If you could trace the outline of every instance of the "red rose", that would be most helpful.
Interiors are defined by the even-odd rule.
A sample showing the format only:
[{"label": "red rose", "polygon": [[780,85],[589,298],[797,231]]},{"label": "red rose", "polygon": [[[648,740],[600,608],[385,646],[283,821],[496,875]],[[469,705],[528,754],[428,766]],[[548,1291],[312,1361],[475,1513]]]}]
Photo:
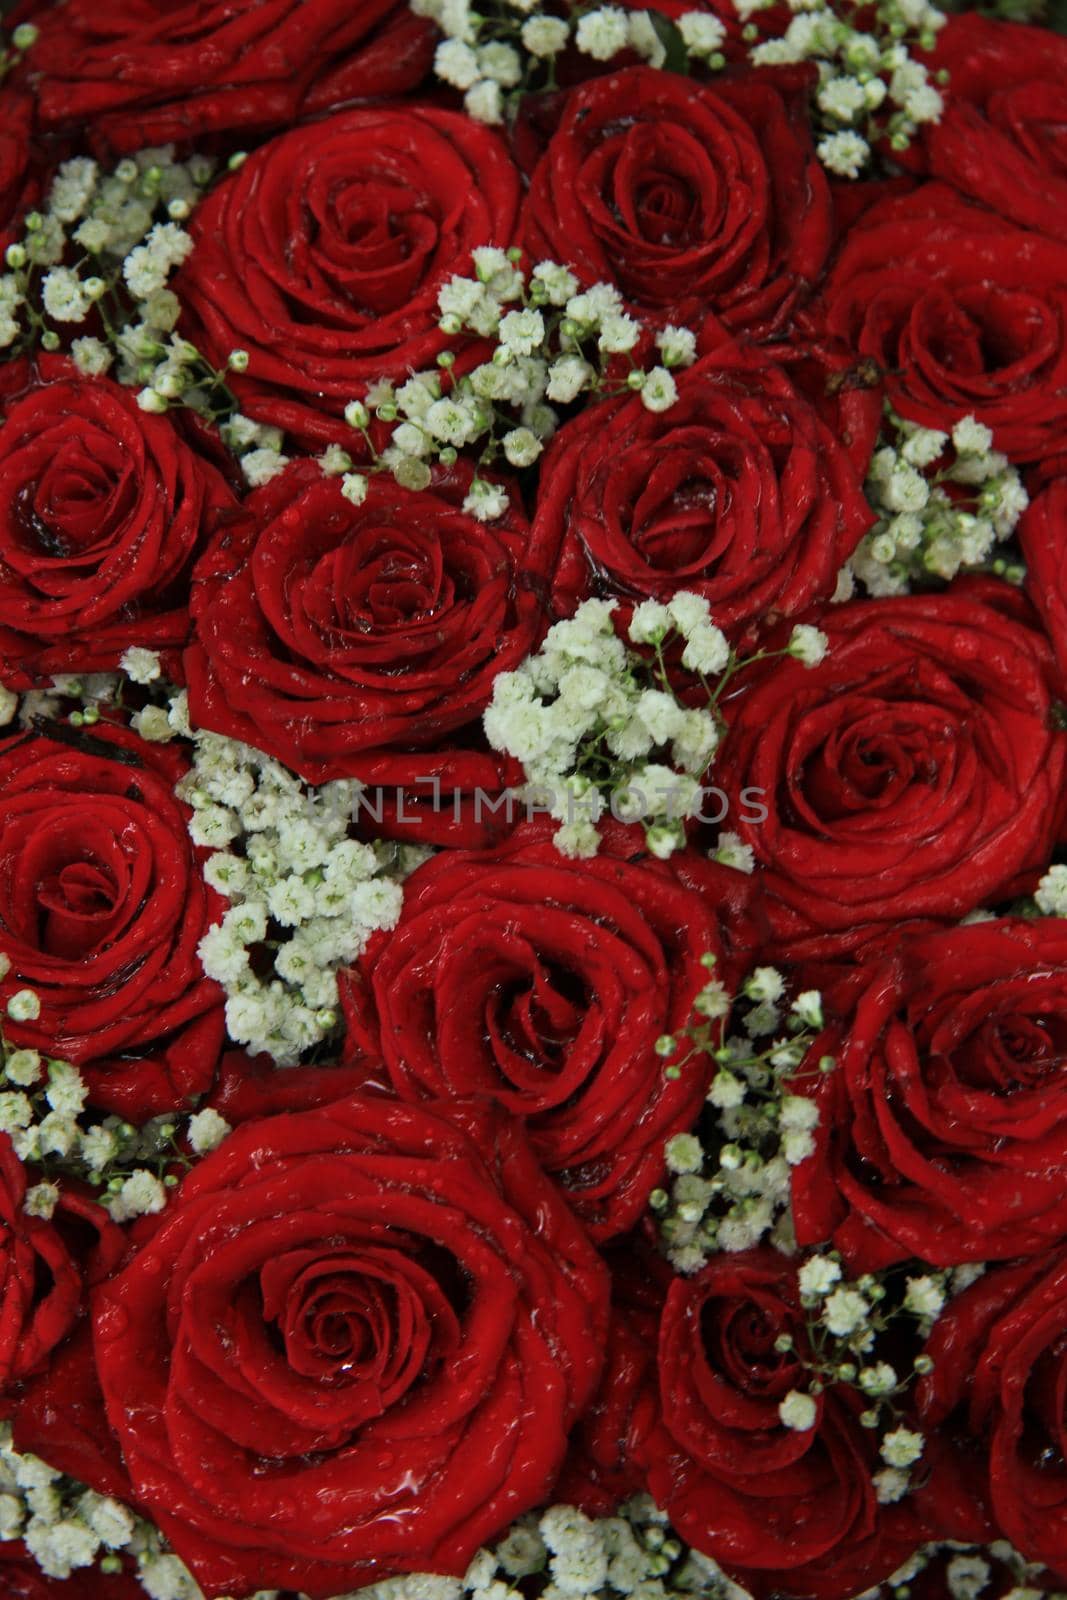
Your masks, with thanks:
[{"label": "red rose", "polygon": [[912,1256],[940,1266],[1035,1254],[1067,1235],[1067,1205],[1061,1173],[1067,1164],[1067,922],[1051,918],[1028,922],[1009,918],[935,933],[905,943],[892,958],[872,965],[834,1052],[839,1068],[824,1085],[819,1156],[801,1164],[794,1173],[794,1215],[801,1244],[825,1239],[827,1205],[837,1226],[834,1239],[857,1275]]},{"label": "red rose", "polygon": [[572,1433],[566,1464],[552,1496],[556,1503],[577,1505],[589,1517],[613,1517],[622,1503],[646,1487],[640,1462],[643,1441],[657,1421],[656,1342],[665,1295],[675,1276],[665,1258],[649,1240],[656,1236],[647,1226],[608,1248],[606,1259],[612,1274],[612,1317],[605,1344],[605,1359],[599,1387],[578,1427]]},{"label": "red rose", "polygon": [[61,1186],[57,1208],[51,1220],[27,1214],[23,1206],[31,1179],[6,1134],[0,1134],[0,1321],[0,1387],[5,1389],[42,1371],[83,1310],[84,1284],[112,1269],[124,1250],[124,1239],[95,1198],[81,1192],[77,1186]]},{"label": "red rose", "polygon": [[[791,1391],[808,1392],[810,1377],[803,1363],[812,1357],[793,1264],[771,1249],[760,1249],[714,1258],[696,1278],[675,1278],[668,1293],[659,1333],[658,1373],[662,1421],[640,1446],[651,1493],[684,1539],[719,1562],[759,1597],[790,1595],[842,1600],[894,1570],[905,1554],[895,1523],[913,1519],[907,1509],[880,1514],[871,1480],[876,1452],[847,1397],[856,1391],[829,1389],[815,1396],[816,1420],[808,1430],[789,1429],[781,1422],[778,1407]],[[793,1341],[788,1352],[775,1347],[784,1335]]]},{"label": "red rose", "polygon": [[33,23],[40,32],[20,77],[34,85],[41,126],[87,131],[94,148],[105,154],[239,130],[268,130],[350,100],[399,93],[417,86],[429,68],[433,49],[433,28],[391,0],[234,0],[104,0],[68,0],[60,9],[36,0],[24,0],[13,20]]},{"label": "red rose", "polygon": [[1067,475],[1053,479],[1024,512],[1016,532],[1026,569],[1026,591],[1040,616],[1055,654],[1061,692],[1067,689]]},{"label": "red rose", "polygon": [[[130,1504],[134,1493],[108,1423],[96,1368],[90,1317],[86,1313],[39,1373],[20,1383],[5,1408],[11,1415],[14,1450],[36,1455],[57,1470],[100,1493]],[[117,1226],[113,1231],[119,1238],[121,1258],[129,1240]],[[108,1274],[118,1262],[114,1256],[107,1263]],[[107,1220],[102,1207],[95,1205],[100,1217]]]},{"label": "red rose", "polygon": [[1029,1560],[1047,1564],[1059,1585],[1067,1580],[1067,1450],[1063,1401],[1067,1377],[1067,1254],[1063,1250],[1024,1264],[994,1268],[950,1303],[935,1324],[926,1349],[934,1362],[933,1372],[919,1386],[918,1397],[924,1429],[946,1446],[929,1482],[927,1498],[943,1517],[943,1498],[974,1475],[990,1505],[997,1532]]},{"label": "red rose", "polygon": [[548,825],[522,826],[500,850],[475,854],[446,852],[427,862],[407,881],[401,922],[391,934],[376,939],[343,987],[350,1059],[382,1060],[396,1091],[408,1100],[487,1094],[527,1121],[534,1150],[597,1238],[611,1237],[637,1221],[664,1169],[664,1141],[693,1124],[702,1103],[708,1077],[694,1061],[668,1080],[655,1040],[687,1024],[695,995],[708,980],[702,954],[723,955],[724,923],[734,935],[750,885],[744,875],[689,854],[663,864],[643,855],[626,829],[613,830],[606,852],[590,860],[570,860],[556,851]]},{"label": "red rose", "polygon": [[537,1166],[518,1123],[486,1106],[406,1107],[383,1097],[367,1097],[240,1127],[188,1176],[150,1241],[97,1294],[94,1312],[98,1365],[108,1409],[138,1495],[210,1596],[277,1584],[324,1597],[400,1570],[462,1572],[479,1546],[548,1495],[563,1459],[568,1431],[595,1390],[606,1330],[608,1274],[582,1231]]},{"label": "red rose", "polygon": [[499,136],[463,115],[416,106],[351,110],[282,135],[257,150],[198,206],[191,228],[197,246],[177,281],[178,292],[198,323],[192,334],[207,356],[223,367],[236,347],[249,353],[247,376],[229,378],[244,413],[309,441],[339,439],[358,445],[358,436],[336,417],[377,378],[404,380],[413,369],[430,368],[451,340],[439,330],[438,289],[455,274],[470,276],[473,247],[512,245],[519,197],[519,177]]},{"label": "red rose", "polygon": [[1020,461],[1038,460],[1061,444],[1067,417],[1067,243],[1028,233],[977,207],[941,183],[928,183],[909,196],[874,205],[849,234],[822,293],[828,328],[884,371],[888,398],[897,413],[926,427],[945,430],[969,413],[994,431],[996,446]]},{"label": "red rose", "polygon": [[[495,674],[515,666],[534,646],[543,612],[539,563],[522,520],[512,517],[487,526],[458,509],[464,490],[445,479],[424,494],[398,488],[389,477],[372,478],[364,505],[355,508],[343,496],[338,478],[325,478],[315,463],[300,463],[248,497],[242,529],[225,535],[199,566],[193,601],[197,640],[186,657],[193,721],[267,750],[312,783],[353,775],[367,782],[405,784],[441,765],[421,750],[439,750],[442,737],[477,721],[490,699]],[[469,766],[472,785],[499,786],[499,765],[493,756],[459,753],[453,765]]]},{"label": "red rose", "polygon": [[[44,1574],[37,1562],[21,1541],[0,1542],[0,1580],[5,1600],[70,1600],[71,1581],[50,1578]],[[77,1600],[144,1600],[145,1591],[132,1569],[115,1574],[103,1573],[98,1566],[78,1569],[73,1585],[77,1590]]]},{"label": "red rose", "polygon": [[579,600],[594,592],[666,599],[681,588],[707,597],[715,623],[733,631],[791,613],[833,592],[838,572],[872,521],[860,477],[845,448],[778,367],[750,352],[726,351],[706,359],[677,377],[679,400],[664,414],[652,414],[635,396],[589,408],[561,429],[544,460],[534,529],[549,547],[560,549],[552,594],[557,611],[569,614]]},{"label": "red rose", "polygon": [[759,82],[722,83],[711,89],[675,74],[637,67],[589,82],[568,96],[562,120],[534,174],[524,213],[524,238],[531,258],[565,261],[586,281],[616,284],[631,308],[662,323],[695,324],[711,312],[729,327],[758,333],[780,324],[823,267],[830,242],[831,210],[827,183],[802,122],[774,90]]},{"label": "red rose", "polygon": [[125,730],[100,724],[76,746],[33,734],[15,735],[0,745],[0,948],[12,965],[0,985],[0,1004],[27,986],[40,996],[39,1020],[5,1023],[5,1033],[18,1044],[64,1057],[81,1067],[94,1103],[137,1120],[178,1106],[211,1083],[223,1035],[222,992],[202,974],[196,948],[204,932],[220,915],[224,902],[203,883],[185,824],[186,811],[172,791],[186,767],[175,751],[143,743]]},{"label": "red rose", "polygon": [[[946,594],[854,603],[828,609],[817,618],[829,641],[829,653],[818,667],[787,660],[756,676],[725,712],[730,728],[714,778],[730,798],[729,824],[754,851],[778,951],[793,960],[859,949],[908,924],[956,920],[978,906],[1023,892],[1045,868],[1063,811],[1065,736],[1052,726],[1048,647],[1026,621],[1027,607],[1013,589],[991,581],[965,584]],[[741,796],[745,789],[761,791],[766,821],[750,821]]]},{"label": "red rose", "polygon": [[31,136],[33,126],[34,104],[32,96],[7,89],[0,92],[0,250],[15,240],[22,214],[36,197],[37,185],[31,180],[30,169]]},{"label": "red rose", "polygon": [[132,391],[102,378],[80,378],[67,361],[43,358],[44,381],[10,406],[0,430],[0,678],[11,687],[29,688],[61,673],[115,669],[124,651],[134,645],[165,652],[172,673],[189,632],[188,591],[192,561],[220,520],[235,503],[220,475],[184,443],[169,420],[142,412]]},{"label": "red rose", "polygon": [[1048,28],[1021,26],[972,14],[951,17],[939,35],[933,65],[950,73],[946,106],[939,121],[924,128],[924,142],[932,174],[1019,225],[1067,241],[1067,41]]}]

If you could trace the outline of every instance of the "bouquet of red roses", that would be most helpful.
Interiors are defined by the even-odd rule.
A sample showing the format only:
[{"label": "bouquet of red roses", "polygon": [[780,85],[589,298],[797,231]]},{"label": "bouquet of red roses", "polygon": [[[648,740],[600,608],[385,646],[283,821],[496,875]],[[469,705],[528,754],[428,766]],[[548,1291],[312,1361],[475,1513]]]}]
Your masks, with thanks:
[{"label": "bouquet of red roses", "polygon": [[0,1595],[158,1600],[1056,1600],[1067,1588],[1067,49],[1055,0],[1007,0],[951,18],[928,0],[582,0],[19,0],[0,47]]}]

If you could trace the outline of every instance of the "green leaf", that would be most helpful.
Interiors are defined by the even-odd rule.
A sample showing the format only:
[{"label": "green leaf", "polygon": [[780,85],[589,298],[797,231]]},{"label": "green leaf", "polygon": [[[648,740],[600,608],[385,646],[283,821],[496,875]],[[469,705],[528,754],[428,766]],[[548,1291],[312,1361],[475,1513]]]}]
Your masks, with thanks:
[{"label": "green leaf", "polygon": [[689,57],[683,37],[673,22],[666,15],[654,10],[649,10],[647,14],[653,29],[665,51],[664,69],[688,76],[690,69]]}]

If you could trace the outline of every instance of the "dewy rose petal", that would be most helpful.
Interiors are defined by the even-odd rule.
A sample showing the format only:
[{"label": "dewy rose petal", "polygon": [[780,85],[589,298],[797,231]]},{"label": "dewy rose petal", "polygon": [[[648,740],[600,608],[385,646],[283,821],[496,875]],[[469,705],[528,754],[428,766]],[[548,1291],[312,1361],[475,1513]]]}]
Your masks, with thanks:
[{"label": "dewy rose petal", "polygon": [[1067,41],[1050,30],[1016,26],[973,13],[952,17],[939,35],[933,63],[950,74],[951,96],[942,118],[925,130],[924,143],[931,173],[1014,222],[1067,242],[1067,154],[1064,150],[1062,130],[1067,118]]},{"label": "dewy rose petal", "polygon": [[250,356],[246,374],[229,379],[244,413],[307,441],[353,443],[352,431],[340,420],[345,407],[379,378],[402,379],[432,363],[449,342],[438,327],[437,292],[451,276],[468,274],[474,247],[512,245],[519,199],[519,178],[501,137],[455,113],[420,107],[381,107],[342,112],[273,139],[250,156],[198,209],[191,229],[198,244],[176,286],[190,313],[189,332],[220,367],[238,347]]},{"label": "dewy rose petal", "polygon": [[815,1394],[812,1425],[801,1430],[783,1424],[779,1407],[790,1393],[807,1393],[811,1351],[793,1263],[774,1250],[762,1249],[717,1258],[694,1279],[674,1278],[660,1320],[658,1354],[659,1421],[636,1446],[652,1491],[684,1537],[721,1562],[760,1599],[784,1592],[821,1597],[851,1595],[853,1573],[860,1582],[887,1577],[916,1543],[920,1525],[907,1508],[879,1509],[870,1481],[873,1440],[859,1422],[849,1391]]},{"label": "dewy rose petal", "polygon": [[768,611],[788,616],[833,593],[839,570],[873,520],[855,467],[824,421],[779,368],[753,353],[727,350],[677,375],[679,401],[660,417],[647,412],[638,396],[614,401],[583,413],[561,429],[543,462],[534,529],[557,552],[552,594],[555,611],[567,615],[590,592],[618,594],[628,599],[668,599],[681,588],[708,599],[713,623],[735,633],[757,624]]},{"label": "dewy rose petal", "polygon": [[38,113],[45,128],[71,129],[89,123],[95,148],[123,153],[147,146],[241,130],[267,130],[292,123],[302,111],[319,112],[353,99],[396,93],[415,87],[429,66],[433,48],[431,28],[394,0],[274,0],[186,0],[146,8],[136,0],[74,0],[58,14],[38,0],[22,0],[15,20],[36,26],[32,63]]},{"label": "dewy rose petal", "polygon": [[928,183],[909,195],[874,204],[848,235],[821,294],[826,327],[884,375],[888,399],[901,416],[931,429],[948,429],[968,415],[993,431],[993,444],[1017,462],[1039,462],[1062,447],[1067,418],[1067,242],[1030,233],[964,199],[943,183]]},{"label": "dewy rose petal", "polygon": [[404,491],[388,479],[374,478],[358,507],[345,498],[338,478],[325,479],[314,463],[300,463],[249,497],[239,529],[227,530],[197,568],[193,605],[196,642],[186,657],[192,713],[198,723],[266,750],[315,783],[346,776],[390,782],[394,772],[429,770],[416,752],[438,748],[443,738],[476,721],[488,702],[494,677],[529,653],[541,624],[540,559],[519,513],[486,527],[460,509],[464,488],[445,477],[425,492]]},{"label": "dewy rose petal", "polygon": [[740,965],[753,934],[745,915],[750,886],[744,875],[690,857],[666,864],[639,858],[640,834],[617,827],[606,852],[589,861],[567,860],[554,848],[549,827],[541,822],[518,830],[504,847],[491,852],[439,854],[408,879],[403,917],[393,933],[377,938],[341,989],[349,1029],[348,1054],[373,1073],[380,1058],[396,1091],[407,1100],[486,1093],[527,1122],[535,1154],[597,1239],[609,1239],[635,1224],[664,1172],[664,1141],[693,1124],[709,1075],[694,1065],[671,1079],[655,1049],[657,1039],[684,1026],[708,971],[701,958],[731,953],[724,970]]},{"label": "dewy rose petal", "polygon": [[1063,821],[1067,736],[1052,723],[1051,652],[1029,623],[1026,605],[1012,590],[975,580],[951,594],[857,603],[825,610],[817,620],[829,643],[821,665],[774,664],[738,696],[715,779],[738,808],[745,787],[760,789],[770,813],[764,822],[737,821],[738,834],[753,850],[767,898],[776,950],[796,959],[854,951],[914,927],[958,919],[987,901],[1009,898],[1035,885]]},{"label": "dewy rose petal", "polygon": [[222,993],[201,971],[195,948],[204,931],[221,913],[223,901],[203,883],[186,831],[185,812],[172,791],[185,766],[178,752],[140,743],[126,730],[98,723],[91,748],[83,751],[38,735],[12,735],[0,745],[0,948],[11,965],[0,985],[3,1000],[30,985],[41,1001],[38,1019],[5,1024],[5,1032],[15,1043],[58,1054],[80,1066],[94,1103],[140,1120],[175,1107],[210,1086],[224,1034]]},{"label": "dewy rose petal", "polygon": [[1067,1160],[1067,1086],[1060,1075],[1067,1042],[1067,922],[1057,918],[1002,918],[906,940],[888,960],[874,956],[856,977],[840,1023],[820,1041],[819,1051],[833,1050],[839,1067],[820,1087],[819,1159],[800,1165],[793,1174],[794,1215],[800,1243],[819,1242],[829,1229],[855,1272],[872,1271],[913,1256],[941,1267],[1038,1253],[1067,1234],[1062,1168]]},{"label": "dewy rose petal", "polygon": [[43,358],[39,382],[9,407],[0,429],[0,675],[9,687],[32,688],[63,672],[85,673],[117,668],[124,651],[134,646],[164,652],[172,675],[189,634],[188,599],[193,561],[236,503],[219,472],[191,450],[168,419],[147,416],[130,392],[105,378],[82,378],[63,358]]},{"label": "dewy rose petal", "polygon": [[531,256],[566,262],[587,282],[615,283],[634,312],[656,321],[691,326],[710,314],[732,330],[764,335],[785,322],[795,304],[810,291],[826,259],[831,239],[830,192],[805,130],[773,88],[749,81],[707,87],[673,74],[634,68],[589,83],[568,96],[563,118],[534,173],[524,211],[524,239]]},{"label": "dewy rose petal", "polygon": [[236,1131],[190,1175],[155,1235],[95,1297],[94,1330],[101,1383],[136,1490],[209,1593],[245,1593],[267,1581],[325,1597],[398,1570],[462,1572],[482,1541],[547,1494],[563,1459],[567,1432],[596,1388],[606,1330],[609,1276],[593,1248],[534,1160],[519,1123],[485,1106],[458,1101],[423,1109],[368,1095],[297,1115],[280,1114]]}]

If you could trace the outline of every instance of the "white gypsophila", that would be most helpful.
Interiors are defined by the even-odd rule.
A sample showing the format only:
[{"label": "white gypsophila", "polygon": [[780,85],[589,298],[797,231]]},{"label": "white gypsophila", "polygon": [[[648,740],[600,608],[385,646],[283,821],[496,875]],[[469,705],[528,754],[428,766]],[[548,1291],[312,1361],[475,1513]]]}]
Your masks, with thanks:
[{"label": "white gypsophila", "polygon": [[[851,558],[851,566],[870,594],[877,597],[907,593],[910,577],[952,579],[959,571],[986,565],[997,543],[1010,537],[1029,501],[1022,480],[1003,454],[992,449],[992,433],[972,417],[961,419],[949,435],[892,417],[896,440],[876,451],[868,476],[867,496],[879,519]],[[1022,569],[1005,567],[1003,575],[1021,582]],[[931,483],[924,475],[936,467],[937,479]],[[947,483],[958,487],[950,494]]]},{"label": "white gypsophila", "polygon": [[218,1147],[232,1130],[229,1124],[214,1108],[205,1108],[190,1117],[187,1131],[190,1145],[195,1154],[204,1155]]},{"label": "white gypsophila", "polygon": [[1045,916],[1067,917],[1067,865],[1056,864],[1050,867],[1040,880],[1033,896],[1038,908]]},{"label": "white gypsophila", "polygon": [[167,1196],[163,1183],[151,1171],[141,1168],[125,1179],[117,1193],[108,1202],[107,1209],[113,1221],[126,1222],[139,1216],[157,1214],[165,1208]]},{"label": "white gypsophila", "polygon": [[905,1468],[915,1463],[923,1453],[923,1436],[902,1426],[884,1435],[880,1448],[881,1457],[890,1467]]},{"label": "white gypsophila", "polygon": [[247,452],[241,457],[240,465],[245,479],[250,487],[259,487],[269,482],[281,473],[289,463],[289,458],[276,449],[261,447]]},{"label": "white gypsophila", "polygon": [[755,867],[754,848],[743,841],[740,836],[732,832],[725,832],[720,835],[711,857],[719,863],[749,875],[753,874]]},{"label": "white gypsophila", "polygon": [[78,371],[85,376],[95,377],[105,375],[114,362],[114,354],[102,341],[94,337],[85,336],[74,340],[71,346],[71,356]]},{"label": "white gypsophila", "polygon": [[[220,844],[205,866],[205,879],[231,902],[221,921],[204,935],[198,951],[205,971],[225,990],[227,1024],[234,1039],[287,1065],[332,1031],[337,1022],[337,971],[355,960],[373,931],[393,927],[400,913],[402,889],[385,869],[410,870],[422,853],[405,856],[388,846],[373,847],[348,837],[363,787],[346,779],[312,789],[270,757],[236,741],[197,730],[193,766],[178,791],[194,809],[189,828],[194,838],[204,838],[204,817]],[[259,974],[249,960],[252,949],[263,949],[269,915],[281,929],[270,972]],[[204,1121],[205,1137],[219,1125]]]},{"label": "white gypsophila", "polygon": [[798,1270],[798,1283],[802,1298],[813,1300],[821,1298],[830,1292],[841,1279],[841,1266],[835,1259],[823,1256],[812,1256]]},{"label": "white gypsophila", "polygon": [[31,989],[25,988],[17,991],[8,998],[6,1009],[8,1016],[14,1021],[21,1023],[35,1021],[40,1017],[41,1007],[39,996]]},{"label": "white gypsophila", "polygon": [[477,53],[470,45],[457,38],[445,38],[437,47],[434,59],[434,71],[443,81],[461,90],[467,90],[482,76]]},{"label": "white gypsophila", "polygon": [[504,120],[504,104],[500,83],[488,78],[482,78],[469,89],[464,96],[464,108],[469,116],[476,121],[492,126],[502,124]]},{"label": "white gypsophila", "polygon": [[53,1183],[45,1182],[34,1185],[27,1189],[23,1203],[23,1208],[28,1215],[48,1220],[52,1217],[59,1202],[60,1194],[58,1186]]},{"label": "white gypsophila", "polygon": [[629,19],[627,12],[612,6],[603,6],[585,13],[580,19],[575,32],[575,42],[580,51],[600,61],[606,61],[626,48],[630,38]]},{"label": "white gypsophila", "polygon": [[936,1279],[928,1276],[916,1278],[908,1278],[906,1283],[905,1304],[906,1309],[924,1320],[932,1320],[937,1318],[944,1306],[945,1298],[943,1287]]},{"label": "white gypsophila", "polygon": [[948,1562],[945,1574],[952,1600],[976,1600],[988,1584],[992,1571],[989,1562],[979,1555],[957,1555]]},{"label": "white gypsophila", "polygon": [[648,373],[640,390],[641,400],[645,408],[654,413],[659,413],[667,410],[677,401],[678,395],[677,386],[671,373],[664,367],[654,367]]},{"label": "white gypsophila", "polygon": [[878,1503],[883,1505],[894,1504],[903,1498],[910,1491],[910,1480],[907,1473],[897,1468],[886,1468],[874,1475],[872,1480]]},{"label": "white gypsophila", "polygon": [[691,330],[668,324],[656,334],[655,342],[661,353],[666,368],[690,366],[696,359],[696,336]]},{"label": "white gypsophila", "polygon": [[788,646],[788,653],[807,667],[815,667],[825,659],[829,646],[828,637],[820,630],[808,624],[798,624],[793,627]]},{"label": "white gypsophila", "polygon": [[4,1066],[4,1074],[7,1079],[21,1087],[28,1087],[40,1081],[43,1069],[41,1055],[34,1049],[25,1048],[13,1051],[7,1056]]},{"label": "white gypsophila", "polygon": [[778,1413],[781,1421],[786,1428],[797,1431],[808,1431],[814,1426],[817,1415],[817,1403],[811,1395],[802,1393],[795,1390],[791,1390],[779,1404]]},{"label": "white gypsophila", "polygon": [[130,647],[123,654],[120,660],[120,667],[133,682],[143,685],[147,685],[158,680],[161,675],[161,661],[158,652],[138,647]]},{"label": "white gypsophila", "polygon": [[821,1314],[821,1320],[831,1334],[838,1338],[848,1337],[862,1327],[867,1320],[871,1308],[864,1296],[856,1290],[848,1287],[843,1287],[834,1290],[826,1299]]},{"label": "white gypsophila", "polygon": [[682,14],[676,21],[676,25],[685,43],[688,53],[695,58],[707,58],[719,51],[726,37],[726,28],[719,18],[706,12],[695,11]]}]

